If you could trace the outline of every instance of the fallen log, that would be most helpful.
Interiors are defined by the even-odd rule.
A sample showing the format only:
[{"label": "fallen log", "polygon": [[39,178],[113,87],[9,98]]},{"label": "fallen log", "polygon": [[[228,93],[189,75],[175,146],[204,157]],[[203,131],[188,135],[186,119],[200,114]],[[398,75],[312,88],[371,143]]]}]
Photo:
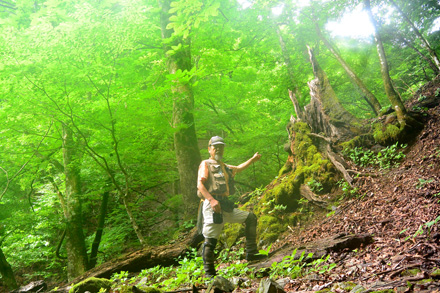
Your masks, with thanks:
[{"label": "fallen log", "polygon": [[290,256],[296,250],[295,259],[299,259],[303,255],[313,254],[310,258],[304,261],[312,261],[323,257],[331,252],[339,252],[345,249],[352,250],[365,246],[373,242],[373,238],[371,234],[365,233],[363,234],[358,234],[348,235],[342,234],[317,240],[306,244],[302,246],[294,247],[290,246],[281,248],[271,254],[270,258],[262,262],[250,265],[250,267],[253,267],[257,269],[268,268],[275,262],[281,262],[285,256]]},{"label": "fallen log", "polygon": [[77,283],[90,277],[103,278],[109,278],[114,274],[122,271],[135,272],[139,272],[145,269],[157,266],[157,265],[168,266],[174,265],[178,263],[178,258],[185,255],[192,248],[197,248],[203,240],[203,236],[197,233],[197,228],[195,228],[184,237],[182,241],[167,245],[156,247],[147,247],[142,249],[122,256],[102,264],[88,271],[75,279],[70,283]]}]

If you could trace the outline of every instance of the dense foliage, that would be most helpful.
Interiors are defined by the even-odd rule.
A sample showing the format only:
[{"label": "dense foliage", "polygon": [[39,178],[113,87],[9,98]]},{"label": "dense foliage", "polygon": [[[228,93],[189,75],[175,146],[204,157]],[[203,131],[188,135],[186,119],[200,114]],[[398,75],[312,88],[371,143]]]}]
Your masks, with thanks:
[{"label": "dense foliage", "polygon": [[[180,195],[173,136],[178,131],[173,124],[173,87],[176,80],[190,84],[194,99],[194,119],[202,158],[207,157],[206,144],[212,135],[224,136],[227,143],[226,155],[228,163],[239,164],[258,151],[263,155],[262,160],[237,177],[237,187],[240,194],[263,186],[276,176],[288,156],[282,151],[287,138],[285,127],[294,111],[287,90],[297,88],[302,106],[308,103],[308,82],[314,77],[307,58],[307,45],[313,47],[321,65],[346,109],[359,117],[368,118],[374,116],[362,96],[316,34],[315,25],[319,26],[384,107],[390,106],[384,93],[373,36],[361,38],[334,36],[325,30],[326,24],[362,6],[360,2],[346,0],[315,2],[285,1],[171,1],[170,29],[183,41],[165,53],[163,47],[171,40],[161,38],[160,10],[156,1],[142,0],[63,1],[59,0],[0,0],[0,122],[0,246],[13,270],[22,273],[18,283],[41,277],[58,281],[66,279],[66,259],[56,257],[58,244],[70,219],[67,199],[77,200],[80,208],[85,245],[90,255],[101,215],[106,216],[98,257],[98,264],[140,244],[139,234],[144,235],[146,244],[159,244],[167,242],[182,230],[192,227],[194,222],[182,220],[182,200]],[[376,1],[374,10],[382,28],[393,80],[401,96],[407,99],[422,84],[436,75],[429,61],[429,53],[389,1]],[[396,1],[435,49],[439,47],[439,35],[435,28],[440,12],[437,1]],[[167,69],[167,58],[185,49],[191,52],[191,71],[178,70],[172,75]],[[75,172],[79,189],[72,193],[68,170]],[[110,196],[105,211],[100,210],[106,194]],[[63,243],[58,254],[65,256],[68,252]],[[71,159],[66,161],[66,150],[71,150]],[[407,38],[400,40],[394,32]],[[68,132],[71,136],[70,145],[66,137]]]}]

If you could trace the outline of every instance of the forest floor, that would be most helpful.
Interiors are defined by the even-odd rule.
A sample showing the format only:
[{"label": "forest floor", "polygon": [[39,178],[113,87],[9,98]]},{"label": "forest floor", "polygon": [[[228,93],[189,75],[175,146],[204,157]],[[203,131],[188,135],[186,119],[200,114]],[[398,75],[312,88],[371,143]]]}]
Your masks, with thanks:
[{"label": "forest floor", "polygon": [[[396,292],[410,292],[415,291],[440,292],[440,281],[437,269],[440,268],[440,231],[438,223],[440,215],[440,107],[437,101],[437,106],[425,110],[426,123],[424,128],[414,139],[405,150],[406,157],[399,166],[386,170],[363,169],[353,166],[358,172],[371,174],[370,176],[360,177],[355,184],[361,196],[344,202],[331,217],[324,216],[303,228],[297,227],[276,244],[277,247],[300,247],[317,240],[336,235],[347,235],[367,233],[373,236],[372,243],[351,251],[348,249],[336,252],[331,252],[329,261],[338,265],[327,273],[289,280],[284,286],[286,292],[313,292],[324,289],[334,292],[349,292],[354,287],[359,289],[350,292],[370,292],[392,288]],[[438,93],[439,82],[437,81],[424,88],[420,94],[433,96]],[[421,100],[416,97],[407,103],[410,109]]]}]

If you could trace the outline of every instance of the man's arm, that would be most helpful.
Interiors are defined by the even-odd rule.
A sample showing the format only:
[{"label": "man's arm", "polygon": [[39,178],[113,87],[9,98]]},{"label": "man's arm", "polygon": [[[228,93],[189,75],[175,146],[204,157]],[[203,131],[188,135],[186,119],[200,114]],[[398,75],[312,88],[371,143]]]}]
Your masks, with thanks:
[{"label": "man's arm", "polygon": [[257,161],[261,158],[261,153],[260,155],[257,151],[250,159],[236,167],[235,169],[237,174],[238,173],[244,170],[250,166],[253,163]]}]

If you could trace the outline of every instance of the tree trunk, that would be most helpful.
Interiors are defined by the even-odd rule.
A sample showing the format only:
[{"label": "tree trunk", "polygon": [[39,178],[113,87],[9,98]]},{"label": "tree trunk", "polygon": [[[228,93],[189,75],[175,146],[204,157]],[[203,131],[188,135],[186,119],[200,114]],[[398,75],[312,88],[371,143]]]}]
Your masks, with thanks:
[{"label": "tree trunk", "polygon": [[90,269],[96,266],[97,260],[98,251],[103,232],[105,223],[110,192],[107,190],[103,193],[102,200],[99,215],[98,224],[95,235],[91,250],[90,259],[88,266],[89,270]]},{"label": "tree trunk", "polygon": [[[200,152],[198,146],[193,113],[194,107],[194,98],[190,83],[179,80],[175,80],[172,90],[173,96],[173,126],[175,129],[174,140],[174,144],[177,161],[177,165],[180,178],[180,187],[185,207],[185,219],[195,219],[197,214],[198,200],[196,183],[198,166],[201,160]],[[189,38],[174,37],[173,44],[169,42],[173,32],[166,27],[170,23],[169,18],[170,0],[161,0],[161,23],[162,39],[168,41],[164,46],[165,53],[169,51],[172,45],[176,46],[180,44],[182,47],[175,54],[167,55],[167,66],[170,74],[175,74],[178,70],[187,71],[191,70],[191,63],[190,42]]]},{"label": "tree trunk", "polygon": [[320,29],[318,23],[315,23],[315,27],[318,35],[324,44],[335,57],[344,69],[349,77],[353,83],[357,85],[364,95],[365,100],[372,109],[376,116],[379,114],[381,107],[380,103],[370,90],[366,86],[346,62],[335,49],[331,43],[325,38]]},{"label": "tree trunk", "polygon": [[4,283],[8,289],[12,290],[18,288],[17,283],[12,269],[10,265],[7,261],[5,256],[1,248],[0,249],[0,274],[2,277]]},{"label": "tree trunk", "polygon": [[333,140],[341,140],[345,141],[360,133],[360,129],[361,125],[357,119],[350,113],[343,108],[329,82],[327,76],[318,63],[313,53],[312,49],[308,46],[309,55],[315,77],[309,84],[311,99],[310,103],[305,108],[304,116],[307,123],[310,127],[313,133],[324,133],[325,135]]},{"label": "tree trunk", "polygon": [[399,12],[408,24],[409,24],[416,35],[421,41],[423,45],[427,50],[429,53],[431,58],[437,69],[436,71],[437,75],[440,70],[440,61],[438,56],[427,40],[427,39],[423,37],[423,36],[419,30],[409,18],[397,4],[394,0],[390,0],[391,2]]},{"label": "tree trunk", "polygon": [[[282,51],[284,63],[286,64],[287,69],[290,81],[290,85],[293,89],[293,91],[289,90],[289,95],[291,99],[294,104],[296,115],[297,113],[297,118],[302,119],[300,120],[304,119],[303,114],[303,112],[299,106],[298,100],[300,97],[300,92],[298,88],[294,79],[294,73],[293,68],[289,54],[285,44],[284,39],[279,28],[279,27],[276,28],[279,40],[279,43]],[[296,98],[292,99],[292,96]]]},{"label": "tree trunk", "polygon": [[81,190],[79,168],[80,163],[77,154],[76,146],[72,136],[72,132],[67,125],[63,125],[63,152],[65,179],[65,185],[66,189],[65,194],[65,200],[67,216],[65,219],[66,225],[66,239],[67,261],[67,273],[69,281],[82,274],[86,271],[88,266],[87,253],[82,226]]},{"label": "tree trunk", "polygon": [[382,41],[381,36],[378,30],[378,25],[376,21],[373,16],[370,5],[370,0],[364,0],[365,7],[372,23],[374,28],[374,32],[381,68],[382,76],[384,84],[385,91],[388,98],[397,114],[397,118],[402,128],[406,125],[406,110],[403,103],[400,98],[393,85],[391,78],[389,74],[389,69],[385,51]]}]

